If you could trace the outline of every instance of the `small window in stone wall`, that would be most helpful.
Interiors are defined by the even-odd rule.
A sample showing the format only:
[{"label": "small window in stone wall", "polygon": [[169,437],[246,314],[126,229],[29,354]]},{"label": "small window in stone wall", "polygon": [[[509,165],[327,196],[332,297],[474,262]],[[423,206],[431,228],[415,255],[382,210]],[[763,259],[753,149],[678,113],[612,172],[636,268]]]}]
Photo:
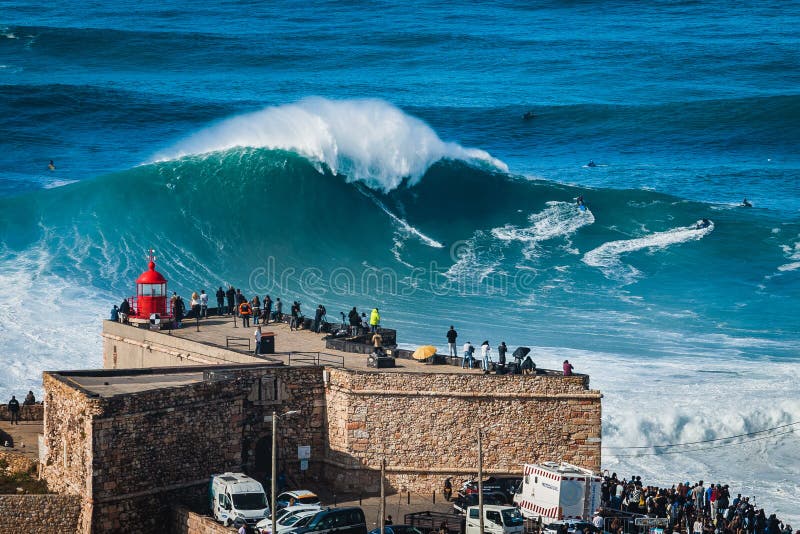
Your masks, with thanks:
[{"label": "small window in stone wall", "polygon": [[277,378],[274,376],[262,376],[258,381],[254,383],[249,396],[248,399],[257,405],[263,405],[276,404],[280,402],[280,399],[278,386],[279,386]]}]

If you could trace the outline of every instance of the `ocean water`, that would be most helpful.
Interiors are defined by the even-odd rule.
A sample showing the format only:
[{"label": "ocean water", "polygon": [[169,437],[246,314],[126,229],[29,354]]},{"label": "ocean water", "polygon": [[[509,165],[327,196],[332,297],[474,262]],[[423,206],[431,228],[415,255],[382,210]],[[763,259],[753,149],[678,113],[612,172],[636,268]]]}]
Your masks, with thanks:
[{"label": "ocean water", "polygon": [[[800,421],[800,319],[800,36],[800,8],[789,2],[537,2],[446,3],[258,2],[232,0],[205,7],[175,0],[113,3],[87,2],[44,10],[31,2],[0,2],[0,344],[3,348],[0,397],[40,390],[41,370],[100,366],[100,319],[132,289],[149,246],[157,249],[158,267],[181,294],[231,283],[246,291],[302,301],[307,311],[323,301],[330,313],[376,306],[406,344],[445,344],[444,332],[454,323],[462,340],[530,346],[539,367],[558,368],[566,357],[603,392],[603,467],[663,485],[689,480],[723,482],[785,518],[799,522],[800,440],[791,423]],[[587,201],[585,213],[574,205],[579,194]],[[728,441],[719,438],[778,428]],[[754,207],[738,207],[745,196]]]}]

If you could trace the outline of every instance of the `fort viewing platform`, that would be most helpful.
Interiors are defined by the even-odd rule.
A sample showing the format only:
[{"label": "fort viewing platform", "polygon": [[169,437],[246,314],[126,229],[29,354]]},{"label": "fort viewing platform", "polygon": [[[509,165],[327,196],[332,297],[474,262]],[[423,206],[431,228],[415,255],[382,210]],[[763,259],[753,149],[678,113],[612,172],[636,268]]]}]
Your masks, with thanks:
[{"label": "fort viewing platform", "polygon": [[[104,339],[104,368],[109,369],[159,366],[258,363],[281,363],[285,365],[319,365],[374,372],[405,373],[434,373],[484,375],[480,368],[461,368],[461,358],[449,358],[439,355],[426,361],[418,361],[408,357],[408,351],[394,350],[394,367],[376,369],[368,366],[368,354],[345,351],[334,347],[354,345],[346,339],[326,340],[328,334],[318,334],[306,328],[291,332],[287,323],[273,322],[261,326],[264,335],[272,333],[274,337],[274,354],[254,354],[255,345],[254,334],[256,324],[244,329],[239,319],[234,323],[232,316],[212,316],[197,322],[188,320],[181,329],[154,330],[105,321],[102,335]],[[538,376],[563,377],[561,370],[537,369]],[[589,375],[575,374],[588,387]]]}]

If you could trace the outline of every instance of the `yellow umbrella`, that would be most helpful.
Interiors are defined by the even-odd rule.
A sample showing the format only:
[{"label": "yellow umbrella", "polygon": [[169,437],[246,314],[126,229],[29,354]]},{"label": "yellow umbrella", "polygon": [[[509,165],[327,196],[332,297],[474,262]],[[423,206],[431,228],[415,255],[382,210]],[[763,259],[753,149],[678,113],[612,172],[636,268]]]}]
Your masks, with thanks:
[{"label": "yellow umbrella", "polygon": [[423,360],[427,359],[436,354],[437,349],[433,346],[428,345],[426,346],[421,346],[413,353],[412,357],[416,360]]}]

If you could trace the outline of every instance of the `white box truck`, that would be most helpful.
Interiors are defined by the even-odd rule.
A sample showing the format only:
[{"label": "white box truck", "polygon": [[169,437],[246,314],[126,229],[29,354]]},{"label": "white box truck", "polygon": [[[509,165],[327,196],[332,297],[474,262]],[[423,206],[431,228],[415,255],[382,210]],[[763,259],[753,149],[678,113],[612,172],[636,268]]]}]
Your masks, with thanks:
[{"label": "white box truck", "polygon": [[592,471],[567,463],[546,462],[539,464],[524,464],[524,476],[520,491],[514,497],[514,501],[520,508],[521,513],[527,518],[541,518],[546,521],[566,519],[580,519],[589,520],[600,505],[602,478]]},{"label": "white box truck", "polygon": [[210,503],[214,518],[226,526],[232,525],[237,519],[253,526],[259,521],[269,516],[269,507],[262,484],[242,473],[227,472],[222,474],[212,475],[210,486]]},{"label": "white box truck", "polygon": [[[503,505],[483,505],[484,519],[484,534],[522,534],[524,530],[524,521],[518,509],[515,507]],[[471,506],[467,508],[466,517],[465,534],[480,534],[480,518],[478,506]]]}]

